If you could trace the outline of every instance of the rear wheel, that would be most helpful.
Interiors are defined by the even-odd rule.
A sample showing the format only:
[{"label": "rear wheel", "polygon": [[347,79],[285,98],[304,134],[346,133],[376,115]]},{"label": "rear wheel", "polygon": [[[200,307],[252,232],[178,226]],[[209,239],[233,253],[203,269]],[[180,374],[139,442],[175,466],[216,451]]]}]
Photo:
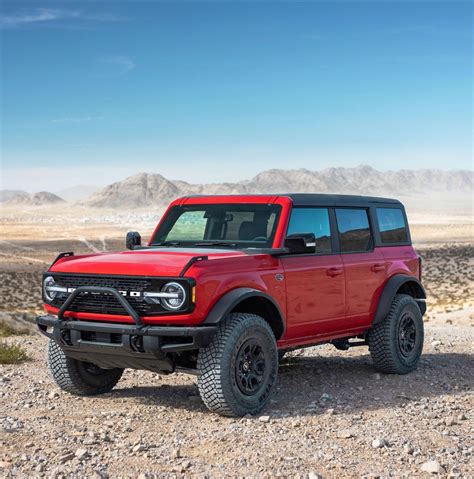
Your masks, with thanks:
[{"label": "rear wheel", "polygon": [[376,368],[381,372],[395,374],[406,374],[416,369],[423,349],[424,331],[422,315],[416,302],[410,295],[396,295],[392,303],[389,313],[381,322],[373,326],[368,335],[369,350]]},{"label": "rear wheel", "polygon": [[54,340],[50,340],[48,348],[48,365],[53,378],[59,387],[64,390],[75,395],[84,396],[96,395],[106,393],[113,389],[123,374],[123,369],[116,368],[112,369],[103,369],[91,363],[81,361],[67,357],[62,349]]},{"label": "rear wheel", "polygon": [[253,314],[241,313],[234,313],[227,317],[221,324],[210,345],[200,350],[198,357],[198,385],[200,394],[203,401],[210,410],[228,416],[242,416],[248,414],[257,414],[268,402],[276,382],[278,369],[278,354],[275,337],[268,323],[262,318]]}]

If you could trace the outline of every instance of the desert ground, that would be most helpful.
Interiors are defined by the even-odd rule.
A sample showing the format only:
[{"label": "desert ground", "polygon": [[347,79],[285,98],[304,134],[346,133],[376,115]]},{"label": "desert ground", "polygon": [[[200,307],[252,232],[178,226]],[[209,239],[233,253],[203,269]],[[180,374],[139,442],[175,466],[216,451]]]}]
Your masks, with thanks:
[{"label": "desert ground", "polygon": [[162,212],[138,211],[118,214],[114,211],[95,211],[78,208],[62,213],[42,207],[19,209],[3,208],[0,212],[1,233],[0,250],[0,320],[15,327],[30,328],[31,335],[13,335],[3,340],[22,345],[31,359],[16,365],[0,365],[0,477],[9,477],[225,477],[413,477],[473,477],[473,399],[474,245],[472,216],[464,214],[446,216],[420,213],[410,215],[413,240],[423,260],[423,271],[429,306],[425,321],[425,349],[418,370],[407,376],[381,375],[373,369],[366,347],[341,352],[328,345],[291,353],[281,366],[277,390],[270,405],[260,416],[237,419],[224,418],[209,412],[199,399],[195,377],[182,374],[163,376],[148,372],[127,370],[114,392],[96,398],[76,398],[60,391],[49,377],[46,365],[46,340],[31,326],[35,314],[41,312],[40,275],[60,251],[84,252],[122,250],[127,230],[139,230],[145,240]]}]

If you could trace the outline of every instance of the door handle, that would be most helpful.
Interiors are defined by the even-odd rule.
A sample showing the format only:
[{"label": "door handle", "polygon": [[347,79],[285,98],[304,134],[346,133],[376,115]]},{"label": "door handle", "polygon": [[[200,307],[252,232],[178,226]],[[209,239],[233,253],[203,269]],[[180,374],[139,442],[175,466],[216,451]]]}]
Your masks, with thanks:
[{"label": "door handle", "polygon": [[331,268],[329,268],[326,272],[328,276],[334,277],[343,273],[343,268],[333,267]]},{"label": "door handle", "polygon": [[376,263],[371,266],[371,271],[376,272],[384,271],[385,269],[385,264],[383,263]]}]

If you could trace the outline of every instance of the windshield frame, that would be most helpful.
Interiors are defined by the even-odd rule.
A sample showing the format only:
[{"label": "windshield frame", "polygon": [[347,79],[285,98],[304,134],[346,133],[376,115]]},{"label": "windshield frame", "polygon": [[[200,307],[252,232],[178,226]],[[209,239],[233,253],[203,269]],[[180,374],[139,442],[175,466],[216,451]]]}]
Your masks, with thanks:
[{"label": "windshield frame", "polygon": [[[212,202],[202,201],[204,202],[194,202],[187,204],[172,203],[157,226],[150,239],[149,246],[154,247],[166,246],[171,247],[207,248],[228,249],[264,249],[273,248],[279,232],[281,228],[281,221],[284,216],[284,206],[280,202],[264,201],[257,201],[253,202],[249,201],[241,202],[234,201]],[[276,214],[271,233],[266,242],[232,239],[227,240],[223,239],[198,239],[194,240],[178,239],[174,239],[168,240],[164,239],[169,233],[171,229],[182,214],[187,211],[204,211],[213,207],[221,207],[223,210],[227,208],[237,210],[241,207],[243,212],[244,210],[252,211],[252,207],[259,210],[270,209]]]}]

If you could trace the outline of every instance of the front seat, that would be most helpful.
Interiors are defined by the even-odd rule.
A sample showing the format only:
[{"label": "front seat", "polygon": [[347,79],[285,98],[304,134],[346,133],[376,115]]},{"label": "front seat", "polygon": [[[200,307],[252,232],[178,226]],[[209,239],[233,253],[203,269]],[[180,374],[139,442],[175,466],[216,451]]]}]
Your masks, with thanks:
[{"label": "front seat", "polygon": [[250,241],[257,237],[266,237],[265,225],[264,225],[250,221],[243,221],[240,226],[239,231],[239,240],[246,241]]}]

